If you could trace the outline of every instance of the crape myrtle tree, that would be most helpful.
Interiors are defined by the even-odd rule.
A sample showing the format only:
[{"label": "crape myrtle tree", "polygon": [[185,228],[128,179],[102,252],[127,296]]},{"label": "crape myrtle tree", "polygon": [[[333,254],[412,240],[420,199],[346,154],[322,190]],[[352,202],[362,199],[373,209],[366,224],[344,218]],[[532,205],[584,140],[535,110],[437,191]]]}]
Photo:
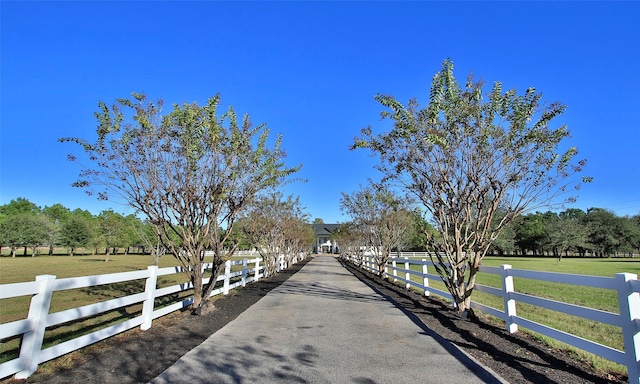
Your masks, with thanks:
[{"label": "crape myrtle tree", "polygon": [[[574,199],[570,191],[591,179],[579,175],[585,164],[584,160],[573,162],[578,150],[574,147],[565,147],[560,144],[570,135],[567,126],[553,126],[552,121],[566,109],[562,103],[543,104],[542,95],[529,87],[522,96],[514,90],[504,91],[499,81],[486,94],[483,82],[475,82],[471,74],[462,87],[454,77],[452,60],[443,60],[442,69],[433,78],[427,105],[423,108],[413,99],[405,106],[391,96],[379,94],[374,98],[386,108],[381,117],[393,120],[393,128],[386,133],[375,134],[371,127],[364,128],[352,148],[367,147],[379,157],[378,169],[385,175],[384,181],[396,181],[420,200],[439,232],[440,238],[425,233],[428,247],[434,251],[432,258],[461,315],[466,316],[470,309],[469,304],[480,262],[504,227],[521,214],[543,206],[559,206]],[[492,220],[499,209],[503,211],[499,222]]]},{"label": "crape myrtle tree", "polygon": [[357,265],[360,265],[363,259],[364,253],[364,241],[363,243],[364,235],[361,226],[351,220],[350,222],[343,223],[338,226],[331,235],[331,239],[336,241],[340,246],[340,253],[342,257],[347,257]]},{"label": "crape myrtle tree", "polygon": [[381,185],[370,184],[361,188],[350,195],[343,193],[340,202],[340,209],[346,214],[351,217],[361,236],[361,245],[365,246],[371,253],[378,267],[378,275],[382,277],[391,252],[394,248],[399,250],[408,239],[410,230],[414,223],[414,219],[409,199],[397,195],[387,188]]},{"label": "crape myrtle tree", "polygon": [[308,215],[302,210],[300,205],[296,204],[296,206],[292,216],[284,222],[285,246],[286,254],[285,254],[287,265],[291,265],[293,257],[298,257],[309,252],[315,240],[315,233],[312,226],[308,224]]},{"label": "crape myrtle tree", "polygon": [[249,209],[238,225],[244,239],[254,246],[262,257],[265,264],[265,276],[270,276],[277,272],[279,256],[284,256],[288,265],[291,261],[293,256],[308,249],[314,239],[311,227],[307,224],[307,217],[299,202],[299,198],[290,196],[285,199],[279,191],[260,197]]},{"label": "crape myrtle tree", "polygon": [[[133,93],[130,99],[118,99],[111,107],[101,101],[95,115],[99,123],[96,130],[97,138],[94,143],[81,138],[63,138],[59,141],[77,143],[83,148],[91,162],[91,166],[84,166],[79,179],[74,185],[101,199],[118,198],[144,216],[153,227],[160,242],[179,262],[188,276],[194,290],[192,314],[200,314],[203,302],[207,302],[226,260],[233,255],[235,248],[225,249],[224,244],[239,214],[248,207],[259,194],[285,182],[301,166],[287,167],[283,161],[285,154],[281,148],[281,136],[277,138],[271,147],[268,142],[270,130],[263,124],[254,126],[247,114],[240,121],[232,107],[218,115],[219,95],[210,98],[205,105],[192,104],[174,105],[170,113],[162,115],[163,100],[152,102],[143,94]],[[204,250],[213,250],[213,262],[209,269],[204,261]],[[80,162],[77,157],[70,155],[70,160]]]}]

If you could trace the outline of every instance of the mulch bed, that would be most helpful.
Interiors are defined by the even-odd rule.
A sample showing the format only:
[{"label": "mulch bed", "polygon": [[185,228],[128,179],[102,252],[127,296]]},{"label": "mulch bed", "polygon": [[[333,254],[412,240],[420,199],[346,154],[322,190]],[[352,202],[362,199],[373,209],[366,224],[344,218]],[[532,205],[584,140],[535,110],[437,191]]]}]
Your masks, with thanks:
[{"label": "mulch bed", "polygon": [[[226,296],[218,297],[215,301],[215,308],[198,316],[193,316],[186,312],[179,312],[156,320],[148,331],[132,330],[46,363],[42,369],[25,381],[4,379],[0,383],[56,383],[97,382],[108,384],[146,383],[154,378],[185,354],[236,317],[273,289],[285,281],[309,261],[309,258],[278,274],[232,291]],[[440,337],[453,343],[510,383],[625,383],[626,377],[616,377],[596,372],[589,366],[582,364],[563,351],[551,349],[524,333],[511,334],[481,318],[471,321],[461,319],[445,302],[422,296],[345,264],[354,275],[391,301],[408,315],[417,318]]]}]

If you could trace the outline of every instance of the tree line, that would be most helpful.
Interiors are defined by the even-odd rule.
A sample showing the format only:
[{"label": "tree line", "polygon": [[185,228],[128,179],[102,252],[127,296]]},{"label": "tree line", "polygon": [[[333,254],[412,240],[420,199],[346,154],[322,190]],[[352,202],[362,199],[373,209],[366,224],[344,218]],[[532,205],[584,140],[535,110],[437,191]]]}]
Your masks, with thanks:
[{"label": "tree line", "polygon": [[54,248],[66,247],[66,254],[73,256],[80,249],[86,252],[89,248],[91,253],[108,255],[117,253],[120,249],[124,248],[126,254],[134,246],[137,252],[149,254],[153,243],[147,240],[151,235],[148,224],[133,215],[126,216],[109,209],[95,215],[88,211],[79,208],[72,210],[58,203],[51,206],[41,207],[23,197],[19,197],[0,207],[0,245],[10,248],[11,254],[14,258],[21,247],[24,255],[30,254],[34,256],[42,254],[42,248],[47,247],[46,255],[54,255]]},{"label": "tree line", "polygon": [[531,213],[520,217],[505,228],[494,242],[492,253],[502,255],[526,255],[553,256],[560,259],[564,256],[592,256],[599,257],[622,256],[630,256],[640,251],[640,214],[632,216],[619,216],[610,210],[603,208],[590,208],[585,211],[577,208],[570,208],[558,213],[553,211]]},{"label": "tree line", "polygon": [[[132,214],[124,215],[109,209],[95,215],[88,211],[79,208],[72,210],[58,203],[51,206],[41,207],[25,198],[20,197],[0,206],[0,246],[9,248],[12,257],[19,253],[34,256],[59,254],[59,248],[65,248],[64,254],[72,256],[79,252],[105,255],[107,262],[110,255],[121,253],[151,254],[157,257],[164,255],[166,251],[155,235],[153,226],[149,222]],[[286,249],[286,257],[309,251],[314,241],[314,232],[308,221],[308,216],[297,198],[290,196],[285,199],[281,193],[274,193],[258,199],[249,211],[239,219],[236,229],[227,242],[228,247],[235,247],[241,250],[255,249],[264,258],[271,273],[275,271],[276,258]]]}]

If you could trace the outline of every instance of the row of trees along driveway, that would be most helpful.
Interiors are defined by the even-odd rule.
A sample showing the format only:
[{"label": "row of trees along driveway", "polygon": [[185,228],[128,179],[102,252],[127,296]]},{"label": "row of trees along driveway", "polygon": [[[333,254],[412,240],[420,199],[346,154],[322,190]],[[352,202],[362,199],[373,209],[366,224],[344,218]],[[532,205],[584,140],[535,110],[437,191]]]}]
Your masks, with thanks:
[{"label": "row of trees along driveway", "polygon": [[453,73],[453,61],[444,60],[440,71],[433,77],[427,105],[422,108],[415,99],[404,105],[391,96],[379,94],[375,98],[385,109],[381,115],[394,123],[390,131],[378,134],[370,127],[364,128],[352,148],[369,148],[379,159],[377,167],[383,174],[382,183],[394,183],[419,201],[437,230],[437,235],[430,231],[424,232],[428,249],[435,251],[434,262],[461,315],[466,316],[470,310],[470,298],[480,262],[504,228],[523,213],[575,200],[569,192],[591,179],[581,175],[585,160],[574,161],[578,151],[574,146],[562,150],[561,142],[570,135],[566,125],[555,125],[553,120],[564,112],[566,106],[556,102],[544,105],[541,94],[531,87],[521,96],[514,90],[503,91],[501,82],[495,82],[487,94],[482,83],[469,76],[464,85],[460,85]]},{"label": "row of trees along driveway", "polygon": [[[98,121],[95,141],[72,137],[59,140],[79,144],[86,154],[83,159],[70,154],[69,159],[81,163],[86,159],[90,165],[83,168],[74,186],[82,188],[99,199],[119,199],[145,217],[152,226],[158,240],[169,253],[173,254],[184,268],[194,288],[193,314],[200,314],[203,303],[207,301],[224,264],[235,252],[238,243],[226,248],[237,219],[260,196],[277,188],[299,170],[301,166],[289,167],[283,161],[285,154],[281,147],[282,140],[279,135],[270,146],[269,131],[265,124],[254,126],[247,114],[240,120],[232,107],[219,115],[220,96],[215,95],[203,106],[196,104],[174,104],[171,113],[162,115],[163,101],[152,102],[145,95],[134,93],[130,99],[118,99],[111,107],[102,101],[95,115]],[[204,271],[204,250],[213,250],[213,267]]]},{"label": "row of trees along driveway", "polygon": [[253,245],[261,256],[265,264],[266,275],[271,275],[277,272],[279,255],[284,254],[287,264],[291,262],[290,258],[303,252],[307,252],[315,239],[315,234],[312,228],[308,223],[309,218],[302,208],[298,197],[289,196],[285,199],[281,192],[275,192],[261,197],[247,209],[236,225],[239,230],[237,235],[239,239]]}]

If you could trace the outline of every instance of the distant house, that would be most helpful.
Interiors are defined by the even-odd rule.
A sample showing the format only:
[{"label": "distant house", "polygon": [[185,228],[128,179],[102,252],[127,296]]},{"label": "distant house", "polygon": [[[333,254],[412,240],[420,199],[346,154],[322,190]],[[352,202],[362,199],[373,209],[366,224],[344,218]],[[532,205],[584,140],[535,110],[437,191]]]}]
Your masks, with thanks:
[{"label": "distant house", "polygon": [[315,238],[314,253],[339,253],[339,248],[335,240],[332,240],[331,237],[332,233],[339,227],[339,224],[312,224],[315,234]]}]

